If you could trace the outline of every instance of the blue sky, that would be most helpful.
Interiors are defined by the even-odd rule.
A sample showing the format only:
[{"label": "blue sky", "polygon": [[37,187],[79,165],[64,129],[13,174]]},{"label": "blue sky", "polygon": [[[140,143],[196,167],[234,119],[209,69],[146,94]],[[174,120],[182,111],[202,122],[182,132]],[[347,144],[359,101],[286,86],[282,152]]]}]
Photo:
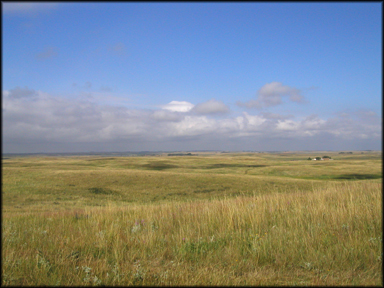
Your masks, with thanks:
[{"label": "blue sky", "polygon": [[173,3],[87,2],[29,3],[2,2],[2,56],[3,152],[77,152],[100,151],[177,150],[253,150],[257,151],[280,150],[381,150],[382,125],[382,2],[319,3],[301,2],[252,3],[204,2]]}]

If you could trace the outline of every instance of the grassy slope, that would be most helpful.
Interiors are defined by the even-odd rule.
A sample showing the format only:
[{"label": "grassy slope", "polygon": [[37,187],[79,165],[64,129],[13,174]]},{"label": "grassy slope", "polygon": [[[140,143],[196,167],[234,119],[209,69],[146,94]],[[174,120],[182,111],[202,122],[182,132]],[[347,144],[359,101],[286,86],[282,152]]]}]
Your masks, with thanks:
[{"label": "grassy slope", "polygon": [[381,155],[330,155],[335,161],[307,161],[308,154],[253,154],[247,153],[197,156],[147,157],[33,157],[4,159],[3,164],[3,284],[19,285],[131,285],[381,285],[382,235],[381,179],[352,180],[337,180],[338,175],[381,175]]}]

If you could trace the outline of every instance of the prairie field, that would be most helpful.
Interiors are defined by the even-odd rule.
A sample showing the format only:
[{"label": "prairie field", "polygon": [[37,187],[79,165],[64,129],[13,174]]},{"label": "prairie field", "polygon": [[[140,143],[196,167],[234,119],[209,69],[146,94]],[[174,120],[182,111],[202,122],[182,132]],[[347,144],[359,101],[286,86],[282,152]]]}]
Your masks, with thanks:
[{"label": "prairie field", "polygon": [[[238,153],[215,153],[163,154],[136,156],[93,155],[89,156],[2,156],[2,286],[115,286],[186,286],[190,285],[219,286],[310,286],[361,285],[382,286],[382,152],[355,152],[351,153],[324,152]],[[307,158],[328,156],[333,160],[313,161]]]}]

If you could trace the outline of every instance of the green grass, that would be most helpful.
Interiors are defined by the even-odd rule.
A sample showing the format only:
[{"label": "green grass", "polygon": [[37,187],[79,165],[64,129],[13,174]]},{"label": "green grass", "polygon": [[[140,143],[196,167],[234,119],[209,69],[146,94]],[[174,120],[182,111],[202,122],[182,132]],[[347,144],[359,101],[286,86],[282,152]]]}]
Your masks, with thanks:
[{"label": "green grass", "polygon": [[[360,154],[347,156],[352,159],[339,158],[328,152],[315,154],[301,153],[280,155],[263,153],[232,153],[179,156],[123,157],[12,157],[3,160],[2,285],[38,286],[131,285],[300,285],[330,286],[349,285],[382,285],[382,210],[381,153],[370,152],[370,159],[362,159]],[[306,161],[307,157],[330,155],[335,161]]]}]

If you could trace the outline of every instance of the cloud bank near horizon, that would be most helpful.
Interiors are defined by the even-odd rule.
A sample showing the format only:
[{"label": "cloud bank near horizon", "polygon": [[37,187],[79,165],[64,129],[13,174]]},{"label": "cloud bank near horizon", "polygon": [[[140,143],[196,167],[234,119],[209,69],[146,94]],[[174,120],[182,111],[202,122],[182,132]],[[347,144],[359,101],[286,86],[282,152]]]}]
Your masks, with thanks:
[{"label": "cloud bank near horizon", "polygon": [[[311,115],[297,120],[294,116],[269,113],[261,113],[253,115],[246,112],[235,114],[223,102],[213,99],[195,105],[186,101],[173,101],[160,107],[160,109],[133,109],[97,103],[91,97],[75,99],[57,97],[33,89],[17,87],[8,91],[3,91],[3,152],[13,153],[32,152],[37,149],[58,151],[78,149],[88,151],[100,149],[108,151],[169,150],[320,150],[341,150],[345,149],[364,150],[381,150],[381,118],[372,111],[366,110],[344,113],[325,119],[317,115]],[[260,104],[268,106],[278,103],[283,94],[289,96],[292,101],[302,101],[299,92],[291,87],[273,84],[263,86],[258,93],[266,97],[258,99]]]}]

